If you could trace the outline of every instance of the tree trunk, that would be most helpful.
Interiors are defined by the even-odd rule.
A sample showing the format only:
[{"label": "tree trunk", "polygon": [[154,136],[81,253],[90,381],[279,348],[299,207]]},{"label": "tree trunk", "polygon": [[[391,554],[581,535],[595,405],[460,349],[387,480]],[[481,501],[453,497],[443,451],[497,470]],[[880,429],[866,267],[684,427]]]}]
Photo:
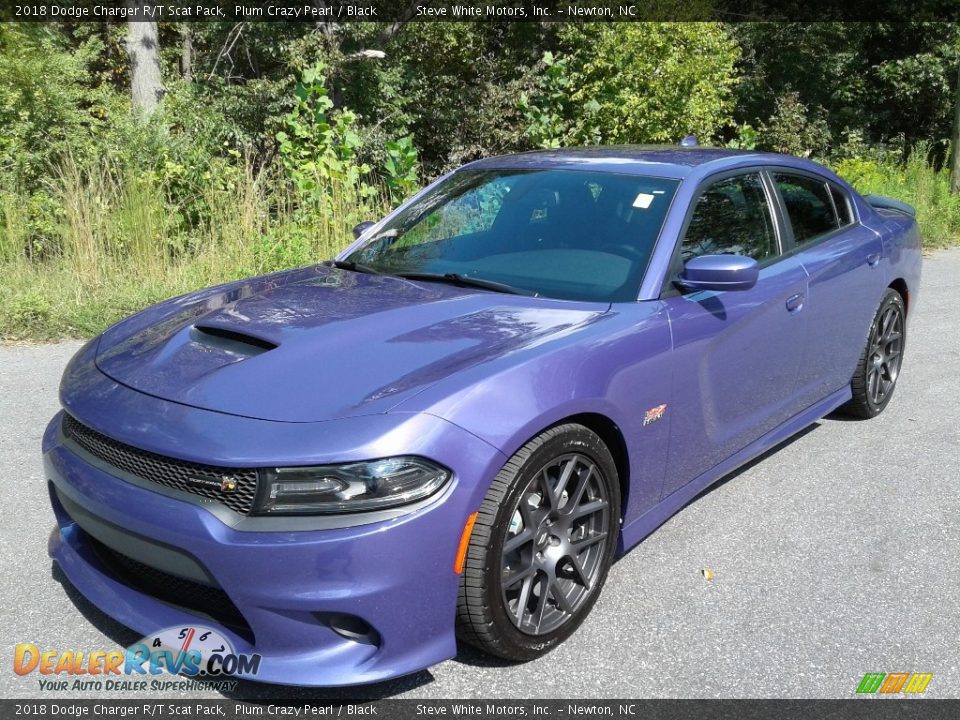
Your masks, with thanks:
[{"label": "tree trunk", "polygon": [[[141,21],[128,21],[128,33],[125,43],[131,66],[131,94],[133,109],[139,114],[147,116],[153,112],[161,101],[165,91],[162,81],[160,62],[160,52],[157,22]],[[139,17],[143,17],[143,7],[155,4],[150,0],[130,0],[128,6],[140,8]]]},{"label": "tree trunk", "polygon": [[951,190],[955,193],[960,192],[960,66],[958,66],[958,75],[957,86],[955,90],[955,103],[954,122],[952,131],[951,146],[952,163],[951,172]]},{"label": "tree trunk", "polygon": [[192,63],[193,57],[192,38],[190,28],[187,23],[183,23],[180,28],[181,36],[181,73],[184,80],[189,83],[193,81],[193,70]]}]

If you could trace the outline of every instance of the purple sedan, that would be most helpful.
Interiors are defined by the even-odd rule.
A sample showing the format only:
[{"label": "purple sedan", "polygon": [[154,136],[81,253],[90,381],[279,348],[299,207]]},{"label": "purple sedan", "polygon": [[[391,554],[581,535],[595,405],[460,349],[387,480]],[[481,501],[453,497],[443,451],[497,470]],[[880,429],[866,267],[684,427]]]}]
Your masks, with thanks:
[{"label": "purple sedan", "polygon": [[352,685],[407,674],[456,655],[458,638],[502,658],[524,660],[543,655],[574,633],[598,598],[610,565],[709,485],[837,408],[866,419],[882,412],[892,397],[903,357],[907,316],[916,300],[921,268],[920,238],[911,207],[887,198],[862,196],[818,164],[788,156],[712,149],[635,147],[545,151],[476,161],[438,180],[381,221],[358,226],[358,240],[334,261],[212,288],[167,301],[122,321],[83,347],[64,372],[61,411],[48,426],[43,445],[50,496],[58,524],[49,552],[78,590],[118,621],[143,633],[203,621],[243,652],[262,656],[255,680],[296,685]]}]

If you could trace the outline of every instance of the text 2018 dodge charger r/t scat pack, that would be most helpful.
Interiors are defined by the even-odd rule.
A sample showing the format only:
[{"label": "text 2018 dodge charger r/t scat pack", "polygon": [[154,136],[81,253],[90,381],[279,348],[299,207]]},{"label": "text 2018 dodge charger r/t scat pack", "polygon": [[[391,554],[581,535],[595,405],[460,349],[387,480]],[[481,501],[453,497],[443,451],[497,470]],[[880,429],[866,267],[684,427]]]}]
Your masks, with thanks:
[{"label": "text 2018 dodge charger r/t scat pack", "polygon": [[330,686],[368,682],[412,672],[455,655],[457,637],[501,657],[524,660],[546,653],[575,631],[597,599],[614,556],[640,541],[709,484],[836,408],[867,418],[882,412],[894,392],[920,276],[920,239],[911,208],[888,198],[862,197],[840,178],[812,162],[787,156],[708,149],[639,147],[546,151],[476,161],[439,180],[378,223],[364,225],[358,240],[334,261],[208,289],[156,305],[114,326],[82,348],[64,372],[61,411],[50,424],[43,442],[50,495],[59,526],[49,551],[78,590],[115,619],[142,632],[201,620],[224,634],[239,652],[260,654],[258,681]]}]

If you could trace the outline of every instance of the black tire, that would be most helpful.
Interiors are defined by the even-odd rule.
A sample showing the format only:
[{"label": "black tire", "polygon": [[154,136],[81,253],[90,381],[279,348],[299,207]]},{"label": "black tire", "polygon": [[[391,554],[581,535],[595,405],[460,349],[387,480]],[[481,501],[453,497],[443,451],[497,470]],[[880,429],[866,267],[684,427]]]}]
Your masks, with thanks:
[{"label": "black tire", "polygon": [[888,288],[873,319],[865,346],[851,381],[852,397],[841,409],[847,415],[867,419],[875,417],[884,410],[892,398],[901,369],[906,338],[906,312],[902,297],[897,291]]},{"label": "black tire", "polygon": [[616,465],[607,447],[596,434],[579,424],[564,424],[549,429],[524,445],[500,470],[479,509],[467,551],[458,597],[457,630],[459,638],[490,654],[513,661],[528,661],[549,652],[573,633],[589,613],[601,591],[613,558],[619,533],[620,489]]}]

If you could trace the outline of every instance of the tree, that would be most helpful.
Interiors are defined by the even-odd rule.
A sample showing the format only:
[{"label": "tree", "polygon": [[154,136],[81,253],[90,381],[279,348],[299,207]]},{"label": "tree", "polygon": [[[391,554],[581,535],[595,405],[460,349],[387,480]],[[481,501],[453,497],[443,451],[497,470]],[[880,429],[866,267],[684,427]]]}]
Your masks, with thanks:
[{"label": "tree", "polygon": [[180,27],[181,41],[181,49],[180,68],[183,79],[188,83],[193,82],[193,50],[191,29],[188,23],[181,23]]},{"label": "tree", "polygon": [[560,49],[571,55],[569,67],[575,90],[571,93],[575,141],[594,143],[629,143],[674,142],[692,132],[704,141],[714,136],[729,119],[733,106],[733,89],[736,83],[735,64],[739,56],[738,47],[720,23],[588,23],[564,28]]},{"label": "tree", "polygon": [[[158,23],[139,20],[129,20],[128,25],[128,34],[124,44],[130,60],[131,72],[131,99],[134,111],[144,116],[150,115],[160,103],[165,92],[161,74]],[[153,4],[150,0],[130,0],[128,7],[136,11],[135,17],[143,17],[144,8]]]},{"label": "tree", "polygon": [[[393,71],[399,82],[392,91],[395,107],[385,107],[367,115],[371,117],[406,117],[416,140],[421,162],[428,177],[472,159],[528,148],[523,115],[518,101],[523,94],[534,97],[537,83],[536,70],[545,50],[551,48],[555,28],[548,23],[454,22],[420,22],[410,24],[398,41],[390,45],[384,71]],[[355,91],[353,96],[360,100],[361,92]]]},{"label": "tree", "polygon": [[937,147],[936,155],[941,158],[954,116],[954,82],[960,47],[960,27],[956,23],[924,22],[881,23],[733,23],[732,32],[743,48],[736,117],[740,123],[755,123],[768,117],[778,98],[796,91],[800,103],[812,109],[821,108],[834,138],[842,138],[848,130],[858,132],[868,144],[893,143],[906,149],[922,139],[932,141]]},{"label": "tree", "polygon": [[954,106],[954,117],[951,140],[951,191],[955,193],[960,192],[960,64],[958,64],[958,70],[957,83],[954,94],[955,95]]},{"label": "tree", "polygon": [[70,44],[54,26],[29,23],[1,23],[0,28],[0,166],[0,171],[13,170],[21,181],[33,190],[50,171],[50,166],[58,162],[64,154],[85,155],[91,148],[90,135],[100,128],[100,121],[89,113],[90,108],[97,105],[95,92],[88,86],[89,67],[103,47],[96,39]]}]

